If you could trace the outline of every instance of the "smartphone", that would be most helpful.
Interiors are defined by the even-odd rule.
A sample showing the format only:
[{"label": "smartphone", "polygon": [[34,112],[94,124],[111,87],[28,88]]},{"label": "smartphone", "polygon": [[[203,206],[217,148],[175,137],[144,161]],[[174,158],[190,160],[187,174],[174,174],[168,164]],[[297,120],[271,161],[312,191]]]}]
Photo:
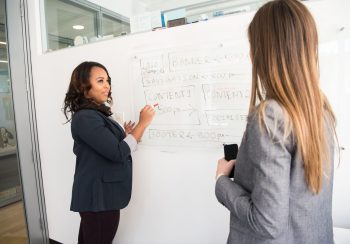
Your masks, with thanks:
[{"label": "smartphone", "polygon": [[[236,159],[238,152],[238,145],[236,144],[224,144],[224,157],[226,161],[230,161],[231,160]],[[229,178],[233,178],[234,176],[234,171],[235,167],[234,166],[229,176]]]}]

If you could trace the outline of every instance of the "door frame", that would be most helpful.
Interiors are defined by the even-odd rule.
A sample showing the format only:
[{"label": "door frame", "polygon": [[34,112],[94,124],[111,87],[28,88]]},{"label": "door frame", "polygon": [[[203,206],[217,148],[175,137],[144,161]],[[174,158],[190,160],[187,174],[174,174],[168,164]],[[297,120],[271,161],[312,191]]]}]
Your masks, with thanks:
[{"label": "door frame", "polygon": [[29,243],[49,243],[48,227],[47,220],[40,157],[37,128],[35,108],[35,102],[32,71],[30,41],[28,13],[28,5],[27,0],[5,0],[6,14],[7,39],[8,45],[9,69],[11,84],[16,133],[17,139],[17,154],[19,165],[19,172],[21,181],[26,222]]}]

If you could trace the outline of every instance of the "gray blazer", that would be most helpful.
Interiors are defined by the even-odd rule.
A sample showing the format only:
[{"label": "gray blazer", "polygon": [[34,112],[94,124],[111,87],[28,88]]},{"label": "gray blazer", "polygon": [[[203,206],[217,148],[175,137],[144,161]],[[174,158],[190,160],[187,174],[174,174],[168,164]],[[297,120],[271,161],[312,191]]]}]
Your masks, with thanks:
[{"label": "gray blazer", "polygon": [[332,204],[333,170],[333,141],[331,136],[329,149],[332,160],[330,172],[324,178],[321,192],[317,195],[311,193],[306,185],[302,160],[296,150],[296,146],[292,136],[283,139],[284,126],[282,108],[274,101],[269,101],[266,110],[266,124],[272,133],[268,134],[265,128],[260,128],[257,114],[253,112],[248,118],[247,127],[240,146],[235,168],[234,181],[225,176],[221,176],[217,181],[215,191],[217,199],[230,211],[230,231],[227,243],[252,244],[258,243],[271,244],[324,244],[333,243]]}]

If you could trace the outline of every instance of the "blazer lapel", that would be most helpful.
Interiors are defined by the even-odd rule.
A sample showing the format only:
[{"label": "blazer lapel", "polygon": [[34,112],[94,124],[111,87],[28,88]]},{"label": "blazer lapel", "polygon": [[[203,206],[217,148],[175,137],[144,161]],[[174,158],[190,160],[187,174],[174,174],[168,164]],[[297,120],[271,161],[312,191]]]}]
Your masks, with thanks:
[{"label": "blazer lapel", "polygon": [[118,130],[123,136],[124,138],[126,135],[124,129],[118,124],[120,123],[118,123],[111,118],[107,118],[110,123],[118,129]]},{"label": "blazer lapel", "polygon": [[106,116],[100,112],[98,112],[102,118],[106,121],[106,123],[112,132],[114,134],[121,140],[125,138],[126,136],[124,129],[115,121],[111,118]]}]

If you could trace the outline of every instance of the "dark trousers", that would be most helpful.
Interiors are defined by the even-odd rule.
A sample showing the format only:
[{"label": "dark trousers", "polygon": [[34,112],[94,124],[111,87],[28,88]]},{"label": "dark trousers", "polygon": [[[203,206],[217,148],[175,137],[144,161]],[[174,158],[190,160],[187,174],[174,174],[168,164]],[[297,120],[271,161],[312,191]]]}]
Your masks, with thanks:
[{"label": "dark trousers", "polygon": [[113,210],[115,211],[91,212],[80,212],[81,219],[78,240],[78,244],[111,244],[117,231],[119,223],[120,215],[120,210]]}]

